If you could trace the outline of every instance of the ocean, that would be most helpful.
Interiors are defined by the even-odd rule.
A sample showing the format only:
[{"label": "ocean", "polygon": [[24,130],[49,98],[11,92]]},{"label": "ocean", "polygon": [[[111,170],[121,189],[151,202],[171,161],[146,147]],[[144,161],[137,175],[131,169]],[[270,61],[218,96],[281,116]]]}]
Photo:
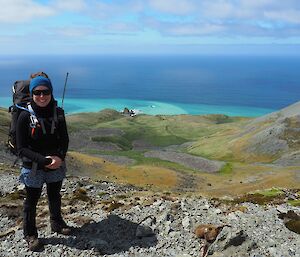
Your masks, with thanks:
[{"label": "ocean", "polygon": [[266,56],[162,56],[105,56],[56,55],[44,56],[1,56],[0,63],[0,81],[1,87],[0,106],[7,107],[11,104],[11,87],[14,81],[28,78],[31,72],[44,71],[49,75],[54,86],[54,93],[56,98],[61,101],[66,73],[69,72],[64,107],[67,113],[97,111],[107,108],[121,110],[125,107],[149,114],[202,114],[221,113],[232,116],[260,116],[280,109],[300,100],[300,57]]}]

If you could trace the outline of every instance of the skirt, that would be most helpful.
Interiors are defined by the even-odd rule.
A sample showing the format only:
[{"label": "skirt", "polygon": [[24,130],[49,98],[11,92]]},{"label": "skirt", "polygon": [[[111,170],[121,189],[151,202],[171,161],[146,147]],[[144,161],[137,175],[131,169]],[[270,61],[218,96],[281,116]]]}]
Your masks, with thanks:
[{"label": "skirt", "polygon": [[66,176],[66,167],[64,162],[63,165],[59,168],[55,170],[43,171],[45,170],[36,170],[35,172],[30,169],[24,168],[24,166],[21,170],[21,173],[19,178],[20,182],[24,184],[29,187],[38,188],[42,188],[43,184],[46,183],[50,183],[62,181]]}]

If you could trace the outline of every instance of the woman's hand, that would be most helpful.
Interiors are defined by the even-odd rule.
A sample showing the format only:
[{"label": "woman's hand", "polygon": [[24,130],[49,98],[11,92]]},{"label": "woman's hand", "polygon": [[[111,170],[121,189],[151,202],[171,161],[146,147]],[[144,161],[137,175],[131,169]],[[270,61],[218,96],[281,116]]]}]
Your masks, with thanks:
[{"label": "woman's hand", "polygon": [[61,158],[60,158],[57,156],[46,156],[46,158],[49,158],[53,161],[50,164],[45,166],[46,168],[56,170],[54,169],[58,169],[62,164],[62,162]]}]

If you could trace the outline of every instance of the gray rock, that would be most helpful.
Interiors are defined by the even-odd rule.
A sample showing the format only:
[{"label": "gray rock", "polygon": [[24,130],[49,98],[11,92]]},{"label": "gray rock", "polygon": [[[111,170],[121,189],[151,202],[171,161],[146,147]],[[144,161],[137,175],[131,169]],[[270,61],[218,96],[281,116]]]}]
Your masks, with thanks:
[{"label": "gray rock", "polygon": [[148,218],[140,224],[138,226],[135,234],[137,238],[149,237],[155,235],[154,228],[151,227],[154,227],[154,219],[150,217]]},{"label": "gray rock", "polygon": [[222,256],[248,256],[249,251],[255,247],[255,243],[251,241],[245,231],[243,230],[235,229],[237,230],[229,230],[231,229],[225,227],[217,238],[215,242],[211,245],[208,252],[209,256],[217,257]]},{"label": "gray rock", "polygon": [[172,230],[171,226],[171,222],[169,221],[168,220],[165,224],[165,231],[164,229],[165,233],[165,234],[169,234]]},{"label": "gray rock", "polygon": [[276,209],[279,213],[287,213],[288,211],[287,207],[280,205],[281,206],[277,206]]},{"label": "gray rock", "polygon": [[190,226],[190,219],[187,215],[186,217],[184,217],[182,221],[182,225],[185,230],[189,230]]}]

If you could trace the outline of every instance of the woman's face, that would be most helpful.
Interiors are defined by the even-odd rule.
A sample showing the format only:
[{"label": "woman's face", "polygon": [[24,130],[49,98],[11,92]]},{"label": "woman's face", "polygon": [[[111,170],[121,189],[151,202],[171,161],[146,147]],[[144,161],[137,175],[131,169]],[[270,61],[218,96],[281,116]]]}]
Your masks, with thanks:
[{"label": "woman's face", "polygon": [[33,101],[40,107],[45,107],[50,103],[51,99],[51,92],[48,87],[44,86],[37,86],[33,91]]}]

